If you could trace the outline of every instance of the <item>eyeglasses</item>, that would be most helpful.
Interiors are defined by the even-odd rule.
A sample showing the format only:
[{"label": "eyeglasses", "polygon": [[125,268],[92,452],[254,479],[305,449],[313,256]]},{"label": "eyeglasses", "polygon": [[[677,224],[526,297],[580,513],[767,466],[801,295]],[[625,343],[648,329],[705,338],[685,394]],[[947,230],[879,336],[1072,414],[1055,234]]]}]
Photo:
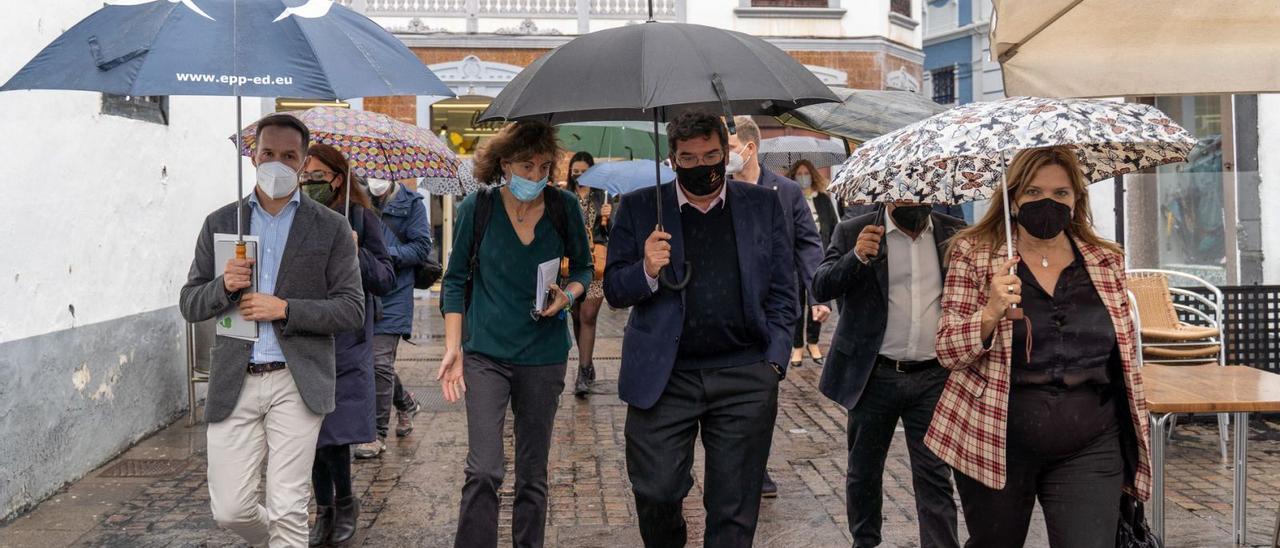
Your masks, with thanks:
[{"label": "eyeglasses", "polygon": [[320,170],[314,170],[316,171],[304,172],[299,172],[299,180],[304,184],[311,182],[330,182],[336,175],[336,173]]},{"label": "eyeglasses", "polygon": [[724,156],[722,150],[714,150],[699,157],[693,154],[678,154],[676,157],[676,164],[682,168],[692,168],[700,165],[705,166],[712,166],[723,162]]}]

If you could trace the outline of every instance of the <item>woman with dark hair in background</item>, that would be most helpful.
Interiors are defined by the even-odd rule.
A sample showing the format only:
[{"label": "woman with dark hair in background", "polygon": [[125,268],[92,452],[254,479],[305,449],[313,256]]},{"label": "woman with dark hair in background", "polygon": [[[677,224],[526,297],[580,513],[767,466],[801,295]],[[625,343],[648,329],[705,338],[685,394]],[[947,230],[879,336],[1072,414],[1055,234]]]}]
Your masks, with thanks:
[{"label": "woman with dark hair in background", "polygon": [[[790,179],[796,181],[804,192],[804,199],[816,224],[824,251],[830,244],[832,234],[841,217],[841,212],[836,200],[827,191],[828,180],[810,161],[802,159],[793,164],[784,176]],[[801,283],[800,294],[801,308],[805,311],[803,319],[797,322],[790,365],[797,367],[801,366],[806,348],[809,356],[817,365],[824,364],[824,357],[818,344],[822,323],[814,319],[811,306],[808,306],[808,297]]]},{"label": "woman with dark hair in background", "polygon": [[598,315],[602,305],[604,296],[602,287],[604,255],[608,242],[608,221],[613,209],[604,190],[585,187],[578,184],[578,178],[595,164],[591,154],[585,151],[576,153],[570,160],[567,190],[577,196],[591,243],[594,267],[593,276],[585,296],[573,310],[573,326],[579,354],[579,369],[574,391],[576,396],[583,397],[589,394],[596,377],[593,361],[593,355]]},{"label": "woman with dark hair in background", "polygon": [[373,327],[376,321],[375,298],[391,291],[395,285],[395,276],[391,258],[384,245],[381,222],[371,208],[368,196],[359,184],[353,184],[347,160],[340,151],[326,144],[314,144],[308,149],[307,158],[299,177],[304,192],[312,199],[340,213],[347,211],[348,188],[350,199],[349,219],[357,246],[365,300],[365,322],[360,331],[335,334],[336,369],[335,410],[324,417],[319,435],[312,473],[312,480],[317,507],[316,521],[310,532],[309,546],[318,546],[329,542],[340,544],[350,540],[356,531],[360,505],[352,490],[350,445],[376,440],[373,356]]},{"label": "woman with dark hair in background", "polygon": [[[511,522],[513,543],[517,547],[542,547],[547,515],[547,469],[554,419],[564,384],[570,341],[567,323],[561,315],[583,296],[591,280],[592,268],[586,230],[576,196],[549,186],[560,151],[554,129],[542,122],[524,121],[508,125],[479,148],[475,160],[475,177],[483,183],[502,183],[469,195],[459,207],[454,246],[443,280],[442,311],[445,317],[445,353],[437,376],[446,400],[454,403],[466,395],[468,453],[454,546],[461,548],[497,548],[501,486],[505,474],[503,424],[509,408],[513,413],[515,488]],[[563,287],[553,279],[546,287],[535,287],[541,264],[569,258],[569,277]],[[535,309],[539,294],[548,296],[542,309]]]}]

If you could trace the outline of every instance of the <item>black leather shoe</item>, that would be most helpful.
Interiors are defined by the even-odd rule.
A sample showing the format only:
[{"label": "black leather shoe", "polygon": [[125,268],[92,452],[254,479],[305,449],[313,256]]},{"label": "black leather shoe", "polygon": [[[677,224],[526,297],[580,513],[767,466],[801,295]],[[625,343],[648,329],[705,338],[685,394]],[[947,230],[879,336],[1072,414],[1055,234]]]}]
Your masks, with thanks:
[{"label": "black leather shoe", "polygon": [[353,496],[343,499],[336,499],[335,504],[335,512],[332,537],[332,542],[339,545],[350,540],[355,536],[359,514],[359,500]]},{"label": "black leather shoe", "polygon": [[579,367],[577,378],[575,385],[575,396],[580,397],[585,397],[591,393],[591,388],[595,380],[595,370],[593,364],[589,364]]},{"label": "black leather shoe", "polygon": [[332,534],[333,530],[335,510],[333,506],[317,506],[316,513],[316,520],[310,531],[308,545],[312,547],[320,546],[328,542]]},{"label": "black leather shoe", "polygon": [[778,495],[778,489],[776,484],[769,475],[767,470],[764,475],[761,494],[762,498],[776,498]]}]

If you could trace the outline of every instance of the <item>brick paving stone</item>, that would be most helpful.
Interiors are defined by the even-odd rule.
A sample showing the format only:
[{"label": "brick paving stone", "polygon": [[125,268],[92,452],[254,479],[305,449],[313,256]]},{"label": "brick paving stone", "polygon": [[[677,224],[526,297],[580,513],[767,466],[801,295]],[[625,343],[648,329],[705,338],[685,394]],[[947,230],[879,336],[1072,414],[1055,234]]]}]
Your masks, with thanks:
[{"label": "brick paving stone", "polygon": [[[137,445],[120,458],[166,453],[167,458],[188,458],[189,464],[176,476],[152,478],[99,478],[97,470],[0,529],[0,546],[185,547],[241,546],[237,536],[217,528],[208,511],[203,427],[186,428],[184,419]],[[388,450],[380,459],[354,462],[355,489],[363,502],[361,532],[353,545],[385,547],[450,547],[456,523],[466,446],[466,418],[461,405],[447,405],[435,398],[434,374],[441,353],[440,324],[434,303],[422,303],[417,314],[415,344],[402,344],[398,368],[405,385],[426,403],[409,437],[388,439]],[[623,452],[626,407],[615,395],[624,311],[602,311],[597,354],[598,393],[584,400],[567,393],[561,399],[550,456],[547,543],[549,547],[628,547],[641,545]],[[817,392],[821,368],[810,363],[791,371],[782,386],[769,471],[780,487],[780,497],[763,500],[756,546],[820,548],[849,545],[844,489],[846,412]],[[1168,527],[1170,548],[1230,546],[1231,467],[1218,455],[1216,423],[1209,419],[1179,422],[1168,449]],[[1253,545],[1262,545],[1271,533],[1280,496],[1280,421],[1268,416],[1251,421],[1249,536]],[[900,432],[885,465],[884,547],[915,547],[917,522],[908,459]],[[700,545],[705,514],[701,507],[703,454],[700,448],[695,453],[694,484],[684,506],[692,546]],[[508,459],[506,482],[501,490],[500,544],[510,545],[513,470]],[[1044,524],[1037,511],[1027,546],[1044,546]],[[571,387],[577,358],[572,352],[566,385]],[[505,444],[510,457],[513,440],[508,428]],[[823,336],[828,343],[832,321]]]}]

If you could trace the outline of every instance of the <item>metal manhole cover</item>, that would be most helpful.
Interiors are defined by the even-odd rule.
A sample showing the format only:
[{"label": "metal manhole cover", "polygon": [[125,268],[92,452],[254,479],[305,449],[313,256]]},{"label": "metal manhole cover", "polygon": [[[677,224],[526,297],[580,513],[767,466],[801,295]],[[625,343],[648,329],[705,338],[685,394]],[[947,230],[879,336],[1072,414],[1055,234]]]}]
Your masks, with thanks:
[{"label": "metal manhole cover", "polygon": [[188,462],[184,459],[124,459],[100,473],[99,477],[141,478],[146,477],[161,477],[175,475],[186,468]]}]

